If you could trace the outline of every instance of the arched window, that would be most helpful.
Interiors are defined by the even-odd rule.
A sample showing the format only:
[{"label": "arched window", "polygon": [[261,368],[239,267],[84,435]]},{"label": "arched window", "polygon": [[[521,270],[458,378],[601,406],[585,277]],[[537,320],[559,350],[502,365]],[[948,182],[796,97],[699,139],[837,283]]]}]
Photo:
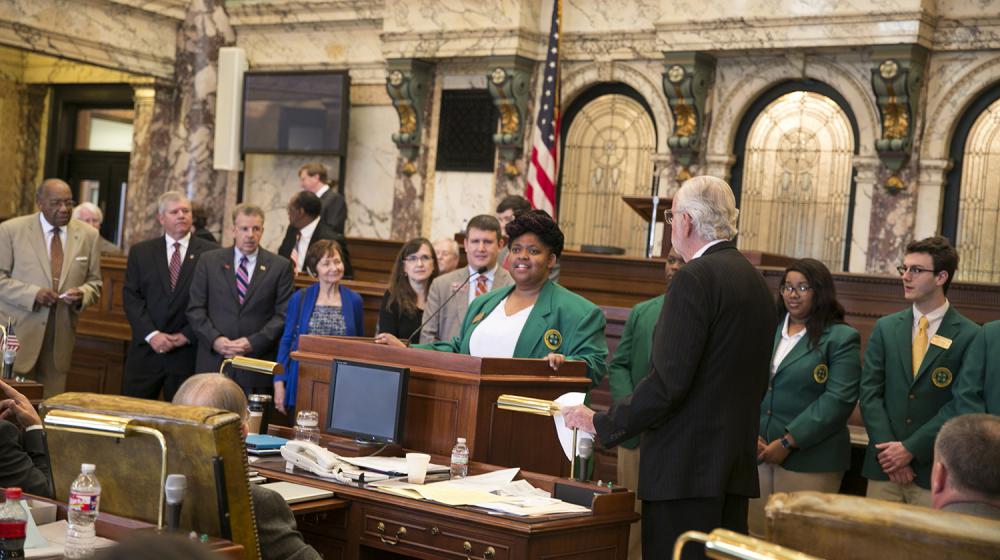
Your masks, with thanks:
[{"label": "arched window", "polygon": [[656,129],[650,111],[638,93],[622,84],[608,84],[594,87],[575,101],[567,112],[564,130],[558,219],[566,238],[565,246],[576,249],[585,244],[624,248],[627,255],[644,256],[647,224],[622,201],[621,196],[649,195],[653,170],[652,159],[656,144]]},{"label": "arched window", "polygon": [[942,234],[952,239],[959,253],[960,259],[956,277],[964,281],[1000,282],[1000,83],[978,98],[960,120],[951,144],[951,155],[956,164],[949,174],[942,219]]},{"label": "arched window", "polygon": [[832,97],[830,88],[798,87],[794,84],[786,84],[764,95],[755,104],[757,111],[748,113],[741,128],[742,152],[738,168],[740,175],[734,186],[740,210],[738,246],[742,249],[770,252],[799,258],[810,257],[822,260],[832,271],[845,270],[853,202],[853,155],[856,149],[856,127],[845,106]]}]

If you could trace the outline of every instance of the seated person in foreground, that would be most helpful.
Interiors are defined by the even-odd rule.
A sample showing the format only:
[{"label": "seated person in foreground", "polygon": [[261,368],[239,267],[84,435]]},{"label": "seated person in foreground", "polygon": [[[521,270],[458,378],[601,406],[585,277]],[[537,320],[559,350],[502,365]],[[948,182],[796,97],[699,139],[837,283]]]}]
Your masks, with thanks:
[{"label": "seated person in foreground", "polygon": [[47,447],[41,420],[34,408],[26,397],[0,379],[0,389],[4,394],[4,398],[0,402],[0,487],[20,487],[24,492],[46,497],[53,497]]},{"label": "seated person in foreground", "polygon": [[[608,350],[604,334],[605,319],[602,311],[591,302],[550,281],[549,274],[563,249],[564,237],[556,222],[544,211],[536,210],[520,214],[506,228],[510,241],[511,274],[515,285],[496,289],[476,299],[470,304],[458,335],[452,339],[414,347],[486,357],[546,359],[554,370],[558,370],[566,359],[586,361],[589,378],[595,383],[605,375]],[[402,342],[396,337],[381,332],[376,338],[376,343],[403,346]]]},{"label": "seated person in foreground", "polygon": [[384,296],[380,307],[377,331],[401,339],[409,338],[410,342],[418,342],[423,313],[426,306],[431,283],[439,274],[435,252],[431,242],[422,237],[409,240],[403,246],[397,256],[390,275],[389,286]]},{"label": "seated person in foreground", "polygon": [[290,357],[291,352],[297,351],[299,335],[305,334],[327,336],[364,336],[362,299],[360,295],[341,284],[345,270],[339,245],[333,240],[320,240],[310,246],[304,258],[305,270],[314,271],[319,281],[306,288],[300,289],[291,296],[287,310],[284,331],[280,341],[277,360],[284,368],[285,373],[274,376],[274,404],[284,414],[295,407],[298,375],[298,362]]},{"label": "seated person in foreground", "polygon": [[937,509],[1000,520],[1000,416],[978,413],[959,416],[951,419],[942,426],[935,442],[935,457],[931,477],[931,492],[932,506]]},{"label": "seated person in foreground", "polygon": [[[281,494],[250,483],[251,499],[255,513],[260,551],[263,560],[318,560],[322,557],[310,546],[306,544],[297,529],[294,516]],[[226,376],[214,373],[204,373],[195,375],[186,380],[178,390],[173,400],[174,404],[211,407],[238,414],[242,420],[242,429],[244,437],[248,434],[248,404],[242,388]]]}]

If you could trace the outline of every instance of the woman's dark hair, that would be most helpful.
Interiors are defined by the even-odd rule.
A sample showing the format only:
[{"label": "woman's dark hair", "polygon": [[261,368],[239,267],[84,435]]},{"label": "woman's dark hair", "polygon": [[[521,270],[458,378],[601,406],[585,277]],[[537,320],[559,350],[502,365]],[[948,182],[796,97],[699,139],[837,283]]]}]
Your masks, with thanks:
[{"label": "woman's dark hair", "polygon": [[[826,265],[815,259],[806,258],[796,260],[786,269],[782,279],[783,285],[788,273],[794,271],[803,275],[813,292],[812,307],[811,312],[806,321],[806,327],[809,339],[809,346],[813,349],[817,348],[820,340],[825,329],[832,324],[844,323],[845,311],[843,305],[838,302],[832,275]],[[777,308],[779,316],[783,317],[787,312],[783,299],[780,294],[777,300]]]},{"label": "woman's dark hair", "polygon": [[328,255],[333,256],[334,254],[343,261],[343,254],[338,241],[325,239],[312,244],[308,249],[305,257],[304,266],[304,270],[313,276],[317,275],[316,267],[320,261]]},{"label": "woman's dark hair", "polygon": [[387,307],[395,306],[403,313],[416,313],[418,309],[417,304],[417,295],[405,274],[404,263],[405,258],[418,252],[423,245],[428,247],[433,265],[433,270],[425,288],[425,297],[433,279],[439,275],[439,268],[434,248],[430,241],[423,237],[419,237],[410,240],[405,243],[398,254],[392,269],[389,282]]},{"label": "woman's dark hair", "polygon": [[548,247],[556,257],[560,257],[564,244],[564,235],[555,221],[547,212],[535,209],[516,215],[513,221],[507,224],[505,229],[511,245],[519,237],[527,233],[534,233],[544,245]]}]

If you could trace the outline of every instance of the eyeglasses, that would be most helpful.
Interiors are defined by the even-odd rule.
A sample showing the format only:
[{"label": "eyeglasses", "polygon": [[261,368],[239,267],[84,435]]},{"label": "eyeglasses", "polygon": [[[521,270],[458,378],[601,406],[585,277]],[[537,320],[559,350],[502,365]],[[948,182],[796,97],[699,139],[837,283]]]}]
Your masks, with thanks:
[{"label": "eyeglasses", "polygon": [[423,262],[423,263],[430,262],[433,258],[429,255],[423,255],[413,254],[403,258],[403,262],[404,261],[408,263]]},{"label": "eyeglasses", "polygon": [[779,286],[779,293],[786,294],[790,295],[796,291],[797,291],[801,294],[804,294],[813,288],[807,284],[791,285],[793,284],[784,284],[784,283]]},{"label": "eyeglasses", "polygon": [[911,276],[914,276],[924,272],[934,272],[934,270],[920,267],[915,265],[908,267],[904,265],[896,266],[896,269],[900,276],[905,275],[908,271]]}]

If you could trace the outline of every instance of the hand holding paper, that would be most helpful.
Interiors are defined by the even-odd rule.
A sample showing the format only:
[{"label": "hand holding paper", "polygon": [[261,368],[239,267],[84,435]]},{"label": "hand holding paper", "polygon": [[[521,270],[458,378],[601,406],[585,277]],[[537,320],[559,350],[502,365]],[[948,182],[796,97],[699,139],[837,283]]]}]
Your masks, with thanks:
[{"label": "hand holding paper", "polygon": [[594,429],[592,421],[593,411],[582,405],[585,398],[585,393],[566,393],[553,401],[561,406],[561,414],[553,417],[559,439],[568,460],[572,461],[576,454],[576,450],[572,449],[572,442],[573,438],[572,429],[579,429],[577,447],[579,447],[579,441],[586,439],[593,440]]}]

